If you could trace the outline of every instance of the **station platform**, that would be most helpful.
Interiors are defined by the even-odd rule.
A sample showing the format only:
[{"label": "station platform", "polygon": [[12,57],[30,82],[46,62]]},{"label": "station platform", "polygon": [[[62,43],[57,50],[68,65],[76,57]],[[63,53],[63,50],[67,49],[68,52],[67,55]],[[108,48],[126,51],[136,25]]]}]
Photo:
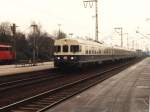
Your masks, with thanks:
[{"label": "station platform", "polygon": [[38,63],[34,66],[30,65],[25,66],[19,65],[0,65],[0,76],[13,75],[19,73],[23,73],[35,71],[46,70],[47,69],[54,68],[54,66],[53,62],[44,62],[42,63]]},{"label": "station platform", "polygon": [[50,109],[45,112],[150,112],[149,110],[150,92],[150,58],[146,58],[140,62],[135,65],[132,66],[112,77],[93,87],[69,99]]}]

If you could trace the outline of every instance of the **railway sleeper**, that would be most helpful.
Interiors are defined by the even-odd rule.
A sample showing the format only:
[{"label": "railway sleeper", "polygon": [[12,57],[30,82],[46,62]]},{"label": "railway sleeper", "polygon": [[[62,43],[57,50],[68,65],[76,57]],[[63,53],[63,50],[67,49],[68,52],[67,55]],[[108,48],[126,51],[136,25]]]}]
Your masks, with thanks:
[{"label": "railway sleeper", "polygon": [[39,105],[43,105],[44,106],[49,104],[49,102],[43,102],[39,101],[41,102],[36,102],[34,104],[34,102],[30,104]]},{"label": "railway sleeper", "polygon": [[25,107],[34,107],[32,108],[37,107],[41,107],[42,105],[39,106],[39,105],[31,103],[31,104],[24,106]]},{"label": "railway sleeper", "polygon": [[32,112],[34,111],[24,110],[11,110],[11,112]]},{"label": "railway sleeper", "polygon": [[12,112],[35,112],[40,108],[34,108],[24,107],[20,107],[20,108],[13,110],[10,111]]},{"label": "railway sleeper", "polygon": [[43,105],[33,104],[29,104],[21,107],[19,108],[43,108],[44,106]]},{"label": "railway sleeper", "polygon": [[48,100],[53,100],[55,98],[49,97],[42,99],[46,101],[47,100],[50,101]]},{"label": "railway sleeper", "polygon": [[[38,101],[37,102],[50,103],[53,99],[40,99],[42,100]],[[35,103],[36,103],[36,102],[35,102]]]}]

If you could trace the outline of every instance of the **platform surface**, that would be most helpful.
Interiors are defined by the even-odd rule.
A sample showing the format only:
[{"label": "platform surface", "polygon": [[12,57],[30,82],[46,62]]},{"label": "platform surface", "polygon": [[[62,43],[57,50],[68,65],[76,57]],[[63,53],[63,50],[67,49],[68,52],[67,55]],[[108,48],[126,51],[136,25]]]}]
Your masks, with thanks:
[{"label": "platform surface", "polygon": [[34,71],[38,71],[47,69],[54,68],[54,66],[53,62],[45,62],[41,63],[37,63],[36,66],[32,66],[26,65],[28,66],[16,65],[0,65],[0,76],[13,75],[19,73],[24,73]]},{"label": "platform surface", "polygon": [[149,108],[150,90],[150,58],[147,58],[137,64],[132,66],[118,74],[112,77],[93,87],[71,98],[52,108],[46,111],[47,112],[149,112]]}]

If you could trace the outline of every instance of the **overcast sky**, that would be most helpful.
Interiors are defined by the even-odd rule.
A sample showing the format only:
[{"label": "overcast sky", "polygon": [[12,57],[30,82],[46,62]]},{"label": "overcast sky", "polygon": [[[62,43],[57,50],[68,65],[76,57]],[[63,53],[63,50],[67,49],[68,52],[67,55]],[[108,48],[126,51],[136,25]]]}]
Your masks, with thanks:
[{"label": "overcast sky", "polygon": [[[29,27],[31,22],[34,21],[41,24],[44,30],[45,30],[50,33],[52,33],[56,30],[58,29],[58,24],[61,24],[61,29],[68,33],[73,33],[74,35],[85,36],[89,36],[94,37],[94,31],[95,27],[94,8],[93,6],[93,9],[89,8],[84,8],[83,1],[84,0],[0,0],[0,22],[6,21],[15,22],[19,27],[19,29],[25,30]],[[144,33],[146,33],[150,32],[150,21],[145,22],[146,18],[150,18],[150,0],[99,0],[99,30],[102,35],[103,36],[107,35],[111,35],[113,32],[114,27],[123,27],[123,29],[125,33],[127,32],[131,34],[134,34],[138,26]]]}]

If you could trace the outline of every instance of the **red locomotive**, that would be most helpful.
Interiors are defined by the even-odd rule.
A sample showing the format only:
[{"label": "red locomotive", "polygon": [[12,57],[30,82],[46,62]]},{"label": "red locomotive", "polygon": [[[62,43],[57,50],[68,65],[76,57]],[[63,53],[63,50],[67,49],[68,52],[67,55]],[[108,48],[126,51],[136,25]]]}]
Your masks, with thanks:
[{"label": "red locomotive", "polygon": [[0,44],[0,62],[11,62],[15,60],[16,53],[12,50],[12,46],[8,45]]}]

